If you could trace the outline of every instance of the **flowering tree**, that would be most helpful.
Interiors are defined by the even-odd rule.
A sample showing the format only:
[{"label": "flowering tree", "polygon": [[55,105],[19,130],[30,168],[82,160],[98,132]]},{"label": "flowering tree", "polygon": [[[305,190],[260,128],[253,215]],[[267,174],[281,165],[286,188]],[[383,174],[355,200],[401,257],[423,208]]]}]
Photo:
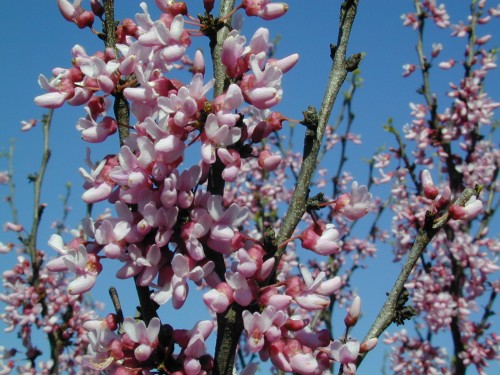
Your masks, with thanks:
[{"label": "flowering tree", "polygon": [[[91,0],[89,9],[77,1],[57,0],[62,16],[82,29],[89,29],[104,42],[104,49],[91,55],[80,45],[73,46],[71,68],[54,68],[52,77],[40,76],[39,83],[46,92],[35,99],[36,104],[51,110],[43,120],[44,152],[39,172],[29,178],[35,186],[33,223],[28,231],[18,221],[14,199],[13,168],[0,175],[0,182],[10,186],[11,221],[4,228],[18,233],[19,244],[0,244],[1,253],[18,248],[18,264],[3,273],[5,311],[1,316],[10,331],[17,331],[24,349],[4,348],[2,374],[16,367],[23,373],[36,373],[195,374],[253,374],[259,362],[270,362],[279,373],[321,374],[334,371],[353,375],[388,326],[411,320],[416,328],[386,335],[383,341],[391,346],[390,360],[394,373],[465,373],[469,366],[484,374],[489,361],[497,358],[498,338],[490,322],[499,285],[493,255],[499,248],[498,235],[488,230],[499,202],[497,177],[500,154],[494,142],[494,110],[500,105],[487,95],[484,82],[495,65],[495,51],[487,48],[492,35],[481,35],[481,26],[500,15],[500,8],[488,8],[486,1],[472,0],[467,23],[452,24],[445,7],[430,0],[414,0],[415,11],[404,15],[403,23],[417,32],[417,61],[404,66],[404,77],[421,73],[421,103],[411,104],[413,121],[401,128],[389,122],[384,129],[394,137],[395,147],[372,156],[367,186],[359,184],[344,167],[348,143],[360,141],[351,131],[353,95],[360,84],[358,67],[364,55],[346,53],[359,1],[347,0],[340,7],[338,40],[330,47],[332,66],[320,112],[306,102],[300,122],[273,110],[285,94],[281,82],[299,59],[298,53],[278,58],[268,29],[261,27],[249,39],[241,33],[241,13],[270,21],[285,15],[288,5],[260,0],[222,0],[216,13],[214,1],[203,0],[204,13],[195,18],[189,4],[164,0],[154,0],[162,15],[156,20],[144,2],[134,19],[115,20],[113,0]],[[92,144],[115,138],[115,149],[96,159],[89,149],[81,175],[84,181],[83,200],[90,212],[70,238],[63,238],[63,223],[47,244],[60,255],[53,259],[37,245],[38,228],[44,207],[39,195],[50,154],[49,139],[52,111],[66,104],[84,107],[86,115],[76,122],[83,141]],[[361,297],[356,295],[350,279],[385,242],[391,245],[401,270],[378,315],[363,339],[351,336],[361,314]],[[84,296],[111,263],[118,263],[117,279],[131,279],[137,294],[137,316],[124,316],[118,293],[110,289],[114,309],[101,319]],[[440,61],[441,44],[425,45],[424,30],[429,23],[451,31],[454,37],[467,38],[463,60]],[[191,327],[180,327],[168,318],[168,308],[184,309],[193,284],[202,289],[208,318]],[[460,81],[450,84],[447,101],[433,91],[430,76],[437,69],[464,69]],[[48,341],[50,360],[43,360],[33,337],[35,328],[41,328]],[[283,136],[300,124],[305,130],[299,153]],[[347,306],[342,334],[333,333],[334,307]],[[329,123],[332,108],[346,79],[350,82],[333,125]],[[207,38],[211,56],[189,49],[194,38]],[[333,148],[341,149],[338,165],[325,167],[322,157]],[[375,213],[366,236],[352,230],[371,211]],[[449,334],[451,352],[433,342],[435,335]],[[374,198],[370,190],[376,185],[388,185],[389,196]],[[392,211],[390,236],[383,226],[388,209]],[[206,343],[211,335],[217,336],[213,350]],[[22,123],[25,131],[34,126],[35,120]],[[102,31],[95,29],[96,19],[102,20]],[[103,207],[97,218],[91,214],[97,207]]]}]

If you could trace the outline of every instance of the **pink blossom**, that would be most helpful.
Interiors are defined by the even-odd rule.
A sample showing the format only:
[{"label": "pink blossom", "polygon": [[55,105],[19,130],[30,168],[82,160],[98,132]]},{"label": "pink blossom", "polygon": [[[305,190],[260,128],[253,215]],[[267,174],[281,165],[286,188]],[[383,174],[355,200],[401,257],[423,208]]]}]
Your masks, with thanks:
[{"label": "pink blossom", "polygon": [[241,129],[236,127],[230,127],[227,125],[218,123],[216,115],[212,114],[208,115],[204,128],[204,132],[202,138],[202,155],[203,161],[207,164],[213,164],[216,159],[216,148],[222,146],[230,146],[239,140],[241,136]]},{"label": "pink blossom", "polygon": [[280,17],[286,13],[288,9],[288,5],[285,3],[270,3],[270,0],[243,0],[241,7],[244,8],[247,15],[250,16],[256,16],[260,17],[265,20],[272,20]]},{"label": "pink blossom", "polygon": [[265,341],[265,335],[272,325],[274,317],[277,312],[275,308],[271,306],[267,306],[261,313],[255,312],[252,315],[248,310],[244,310],[242,316],[245,329],[247,336],[247,343],[250,351],[254,353],[259,352],[263,348]]},{"label": "pink blossom", "polygon": [[246,220],[250,213],[249,207],[241,207],[235,203],[233,203],[225,210],[222,204],[222,197],[218,195],[214,195],[209,197],[207,201],[207,210],[213,220],[213,225],[210,231],[210,236],[207,243],[213,250],[220,252],[224,254],[228,254],[234,251],[233,247],[231,243],[235,235],[236,228],[237,228]]},{"label": "pink blossom", "polygon": [[341,280],[338,275],[333,278],[325,281],[326,275],[324,272],[320,272],[314,279],[308,269],[305,265],[300,265],[300,269],[304,282],[302,284],[297,278],[287,279],[287,294],[291,296],[300,307],[310,311],[319,310],[327,307],[330,303],[329,296],[335,292],[341,285]]},{"label": "pink blossom", "polygon": [[301,239],[303,247],[321,255],[331,255],[336,253],[341,249],[342,243],[340,240],[340,234],[333,224],[325,224],[321,222],[315,222],[301,234],[299,238]]},{"label": "pink blossom", "polygon": [[269,172],[275,170],[279,166],[282,161],[282,158],[280,154],[272,154],[269,150],[265,149],[266,150],[263,150],[259,153],[258,164],[262,169]]},{"label": "pink blossom", "polygon": [[351,193],[347,194],[343,194],[337,198],[337,202],[335,206],[335,211],[342,213],[344,216],[350,220],[357,220],[364,216],[368,213],[372,196],[372,194],[368,192],[368,188],[364,185],[358,187],[358,183],[353,181],[351,188]]},{"label": "pink blossom", "polygon": [[21,121],[21,126],[22,124],[21,131],[25,132],[33,128],[36,125],[37,121],[38,120],[32,119],[31,119],[27,121]]},{"label": "pink blossom", "polygon": [[87,142],[94,143],[98,143],[102,142],[108,138],[112,134],[116,133],[118,127],[115,120],[112,117],[106,116],[98,123],[92,117],[90,113],[90,109],[86,106],[85,108],[89,115],[85,118],[80,118],[77,124],[76,129],[81,131],[82,139]]},{"label": "pink blossom", "polygon": [[477,216],[483,209],[483,205],[481,201],[474,196],[473,196],[466,202],[465,206],[453,205],[449,206],[449,213],[451,218],[455,220],[470,220]]},{"label": "pink blossom", "polygon": [[160,320],[155,317],[151,319],[148,326],[141,320],[136,320],[133,318],[127,317],[123,323],[123,328],[125,332],[132,341],[139,344],[134,350],[134,356],[139,361],[146,361],[151,355],[153,351],[158,345],[158,335],[160,330],[161,324]]},{"label": "pink blossom", "polygon": [[246,101],[258,108],[263,109],[271,108],[280,102],[283,94],[281,83],[282,73],[280,69],[274,65],[266,65],[263,72],[260,67],[257,55],[250,55],[249,66],[251,67],[253,74],[248,74],[244,76],[241,84],[241,88]]},{"label": "pink blossom", "polygon": [[60,11],[64,18],[68,21],[73,22],[80,28],[91,27],[93,23],[94,19],[94,13],[84,10],[81,6],[81,0],[74,0],[73,4],[66,0],[57,0],[58,6]]},{"label": "pink blossom", "polygon": [[430,199],[435,199],[439,193],[439,190],[434,186],[433,182],[432,177],[429,170],[426,169],[422,171],[421,176],[422,184],[424,191],[425,196]]},{"label": "pink blossom", "polygon": [[226,283],[220,283],[217,288],[209,291],[203,295],[203,301],[210,309],[216,313],[223,313],[229,306],[234,300],[233,295],[233,289]]},{"label": "pink blossom", "polygon": [[[88,254],[86,248],[82,243],[75,249],[65,249],[58,246],[52,247],[62,255],[60,257],[50,261],[46,265],[47,269],[53,272],[58,272],[68,270],[76,274],[76,278],[68,284],[68,293],[73,295],[82,294],[92,289],[96,281],[97,275],[101,272],[102,268],[98,257],[93,254]],[[53,242],[49,242],[50,246]]]},{"label": "pink blossom", "polygon": [[361,298],[357,295],[352,302],[352,303],[344,320],[346,327],[350,327],[354,326],[357,322],[360,315],[361,309]]},{"label": "pink blossom", "polygon": [[351,364],[355,364],[359,353],[360,345],[358,341],[353,339],[349,339],[344,342],[337,340],[333,341],[330,346],[331,356],[335,361],[340,363],[344,365]]},{"label": "pink blossom", "polygon": [[456,63],[457,62],[453,59],[449,59],[451,60],[441,62],[440,61],[439,66],[441,69],[446,69],[444,70],[451,69]]},{"label": "pink blossom", "polygon": [[403,73],[403,77],[407,77],[411,75],[416,69],[416,66],[413,64],[407,64],[403,65],[404,72]]}]

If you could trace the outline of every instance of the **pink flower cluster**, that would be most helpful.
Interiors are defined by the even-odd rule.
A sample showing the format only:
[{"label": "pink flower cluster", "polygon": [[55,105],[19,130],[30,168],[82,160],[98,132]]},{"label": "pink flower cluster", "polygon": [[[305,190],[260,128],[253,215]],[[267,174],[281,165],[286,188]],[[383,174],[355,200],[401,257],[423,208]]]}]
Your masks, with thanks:
[{"label": "pink flower cluster", "polygon": [[[84,181],[83,202],[90,204],[107,201],[114,205],[115,212],[83,220],[83,237],[65,244],[60,235],[52,235],[48,244],[61,255],[46,265],[52,272],[69,272],[75,275],[68,287],[69,295],[78,296],[92,289],[107,259],[122,263],[115,277],[122,279],[133,278],[138,285],[149,289],[151,304],[164,305],[170,301],[175,309],[181,309],[188,297],[191,283],[208,289],[202,299],[211,312],[223,315],[233,305],[240,305],[249,350],[284,370],[317,375],[337,361],[343,365],[346,373],[354,373],[357,355],[374,347],[373,340],[361,347],[355,339],[331,340],[326,330],[309,326],[310,319],[297,317],[293,312],[299,309],[305,315],[324,310],[330,303],[330,296],[343,285],[340,276],[329,278],[325,272],[311,273],[305,265],[300,265],[300,277],[284,266],[266,252],[262,236],[263,228],[255,229],[250,225],[259,213],[256,202],[268,201],[270,210],[277,211],[275,196],[281,194],[282,201],[289,198],[288,188],[276,184],[264,186],[261,178],[247,179],[248,171],[285,178],[281,153],[271,151],[274,135],[287,119],[279,113],[270,111],[283,99],[282,78],[298,61],[297,53],[278,60],[270,58],[270,35],[267,29],[259,27],[249,42],[236,30],[230,31],[222,46],[221,60],[231,81],[222,93],[212,100],[207,98],[215,82],[205,78],[203,55],[198,51],[191,62],[186,55],[192,37],[201,33],[186,28],[189,15],[186,3],[155,1],[163,14],[154,21],[144,2],[134,21],[126,19],[117,27],[118,53],[110,49],[89,56],[82,46],[73,47],[72,68],[56,68],[50,80],[41,76],[38,82],[48,92],[34,99],[37,104],[47,108],[57,108],[65,103],[84,106],[87,115],[76,124],[85,142],[101,143],[125,125],[106,112],[112,96],[121,95],[128,101],[135,120],[118,153],[109,155],[99,162],[92,162],[89,151],[86,162],[89,169],[79,169]],[[174,329],[172,339],[165,333],[173,328],[156,317],[120,320],[113,313],[103,320],[88,321],[83,325],[89,332],[89,352],[84,358],[84,364],[93,369],[126,374],[166,366],[170,372],[181,371],[187,374],[210,373],[214,360],[207,352],[205,342],[214,328],[213,322],[201,321],[190,331]],[[303,247],[321,255],[332,255],[341,252],[340,232],[332,225],[317,221],[299,236]],[[371,196],[366,187],[353,182],[351,192],[339,196],[333,209],[336,214],[350,220],[358,220],[369,212]],[[237,185],[243,182],[261,196],[254,202],[249,202],[229,189],[223,197],[205,186],[215,168],[220,168],[222,181]],[[244,1],[235,10],[244,9],[247,15],[273,20],[286,12],[287,4],[264,1]],[[88,14],[79,2],[58,1],[64,17],[80,26],[90,26]],[[193,72],[190,82],[184,83],[172,78],[174,70],[188,64]],[[276,268],[291,275],[286,280],[267,285]],[[345,322],[348,327],[354,325],[359,313],[359,300],[357,304]],[[186,166],[192,153],[200,153],[200,162]],[[102,17],[102,10],[94,0],[92,10],[96,16]],[[205,9],[211,11],[213,4],[205,2]]]},{"label": "pink flower cluster", "polygon": [[[7,361],[4,365],[0,360],[0,372],[6,374],[15,369],[22,373],[29,374],[48,373],[52,365],[45,357],[41,357],[45,348],[37,346],[36,334],[40,331],[64,342],[73,343],[60,353],[58,367],[60,371],[64,371],[70,374],[76,374],[78,369],[82,362],[88,343],[87,332],[82,327],[83,323],[90,319],[96,319],[95,306],[87,304],[81,296],[69,295],[65,292],[69,282],[63,273],[51,273],[44,269],[40,269],[39,282],[36,288],[30,281],[33,276],[33,270],[30,261],[23,255],[19,255],[13,268],[3,272],[3,287],[6,292],[0,293],[0,300],[5,304],[4,311],[0,314],[0,318],[6,326],[5,332],[17,332],[25,350],[24,353],[14,347],[10,348],[6,340],[3,344],[1,358]],[[45,254],[39,252],[40,260]]]}]

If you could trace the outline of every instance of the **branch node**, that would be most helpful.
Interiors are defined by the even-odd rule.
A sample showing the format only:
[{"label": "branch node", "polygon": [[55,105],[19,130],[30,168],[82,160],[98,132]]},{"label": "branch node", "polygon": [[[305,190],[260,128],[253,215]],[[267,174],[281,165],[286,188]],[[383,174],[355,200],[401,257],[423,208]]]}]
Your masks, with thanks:
[{"label": "branch node", "polygon": [[398,325],[403,325],[405,320],[409,320],[416,315],[416,309],[412,306],[405,306],[409,299],[409,293],[405,287],[398,297],[395,308],[394,315],[392,321]]},{"label": "branch node", "polygon": [[352,72],[359,68],[358,67],[362,59],[362,54],[360,53],[356,53],[348,58],[346,61],[346,68],[348,72]]}]

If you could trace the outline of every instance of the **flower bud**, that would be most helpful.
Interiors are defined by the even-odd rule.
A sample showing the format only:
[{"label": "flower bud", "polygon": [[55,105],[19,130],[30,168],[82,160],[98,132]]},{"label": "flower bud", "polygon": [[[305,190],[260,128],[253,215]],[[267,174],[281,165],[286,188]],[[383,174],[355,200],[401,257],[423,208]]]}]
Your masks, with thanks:
[{"label": "flower bud", "polygon": [[92,12],[98,17],[101,17],[104,13],[104,8],[100,1],[98,0],[90,0],[91,8]]},{"label": "flower bud", "polygon": [[213,10],[214,6],[215,0],[203,0],[204,7],[207,13],[209,13]]},{"label": "flower bud", "polygon": [[360,353],[365,353],[372,350],[377,344],[378,343],[378,339],[376,338],[370,338],[361,344],[360,349]]},{"label": "flower bud", "polygon": [[194,57],[193,62],[192,70],[193,74],[194,74],[198,73],[205,74],[205,64],[202,52],[199,50],[197,50]]},{"label": "flower bud", "polygon": [[358,296],[356,296],[353,301],[344,320],[346,327],[350,327],[354,326],[357,322],[360,315],[361,302],[361,298]]},{"label": "flower bud", "polygon": [[439,193],[438,189],[434,186],[431,174],[430,174],[429,170],[426,169],[422,171],[421,176],[422,185],[424,189],[424,194],[426,198],[433,200],[436,198]]}]

